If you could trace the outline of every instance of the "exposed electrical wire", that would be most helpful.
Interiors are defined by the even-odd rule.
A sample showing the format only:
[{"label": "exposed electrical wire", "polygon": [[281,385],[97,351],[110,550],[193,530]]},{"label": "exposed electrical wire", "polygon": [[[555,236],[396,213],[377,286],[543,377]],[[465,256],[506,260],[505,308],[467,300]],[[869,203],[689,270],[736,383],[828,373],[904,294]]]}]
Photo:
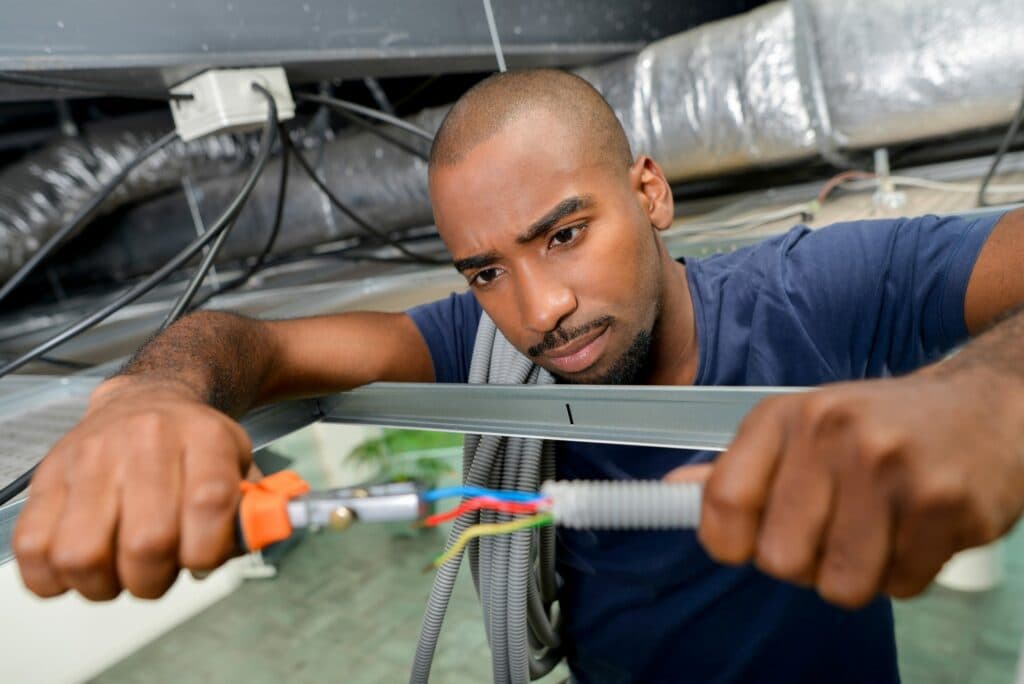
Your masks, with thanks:
[{"label": "exposed electrical wire", "polygon": [[368,118],[374,119],[404,130],[432,143],[434,136],[425,130],[402,119],[377,110],[344,100],[322,95],[299,93],[295,95],[295,100],[318,103],[336,109],[340,109],[350,111]]},{"label": "exposed electrical wire", "polygon": [[456,487],[441,488],[427,491],[422,496],[423,500],[429,502],[447,498],[462,497],[487,497],[501,501],[528,503],[537,503],[545,498],[537,492],[528,492],[512,490],[500,490],[469,486],[454,486]]},{"label": "exposed electrical wire", "polygon": [[0,302],[4,299],[28,277],[42,261],[61,245],[66,239],[92,218],[103,203],[125,180],[134,169],[157,152],[179,138],[175,131],[171,131],[147,146],[126,163],[116,175],[109,181],[63,226],[52,235],[0,288]]},{"label": "exposed electrical wire", "polygon": [[134,89],[126,90],[119,87],[96,83],[83,82],[55,77],[31,75],[22,73],[0,72],[0,82],[59,90],[71,90],[100,96],[159,101],[166,102],[174,100],[190,100],[194,98],[193,94],[174,93],[152,90]]},{"label": "exposed electrical wire", "polygon": [[545,498],[531,503],[524,503],[509,501],[505,501],[491,497],[480,496],[466,500],[454,509],[429,516],[422,521],[421,526],[426,527],[433,527],[454,519],[465,512],[484,509],[513,514],[533,514],[538,512],[538,507],[546,503]]},{"label": "exposed electrical wire", "polygon": [[462,551],[468,542],[475,538],[485,536],[510,533],[525,529],[552,524],[554,520],[550,513],[544,512],[529,517],[502,523],[487,523],[469,526],[447,550],[440,554],[429,564],[424,568],[425,572],[439,567],[458,556]]},{"label": "exposed electrical wire", "polygon": [[822,187],[817,196],[817,200],[820,204],[824,204],[833,190],[847,182],[853,180],[858,180],[875,179],[875,174],[870,172],[854,170],[849,170],[840,173],[829,179]]},{"label": "exposed electrical wire", "polygon": [[[237,216],[252,190],[251,186],[246,189],[236,212],[228,221],[204,257],[195,274],[165,319],[159,330],[166,329],[185,313],[227,239],[235,223]],[[268,110],[266,127],[272,136],[278,128],[278,118],[276,104],[273,96],[268,90],[258,83],[253,83],[251,87],[265,97],[267,102]],[[286,158],[288,154],[282,142],[282,155]],[[263,158],[264,167],[269,156]],[[273,137],[268,144],[273,146]],[[283,195],[278,201],[283,203]],[[274,233],[276,239],[276,224]],[[258,172],[262,173],[262,166]]]},{"label": "exposed electrical wire", "polygon": [[1024,120],[1024,95],[1023,95],[1017,112],[1000,144],[991,164],[977,191],[977,206],[989,206],[986,197],[987,191],[990,191],[989,184],[1003,158],[1017,136],[1018,131]]}]

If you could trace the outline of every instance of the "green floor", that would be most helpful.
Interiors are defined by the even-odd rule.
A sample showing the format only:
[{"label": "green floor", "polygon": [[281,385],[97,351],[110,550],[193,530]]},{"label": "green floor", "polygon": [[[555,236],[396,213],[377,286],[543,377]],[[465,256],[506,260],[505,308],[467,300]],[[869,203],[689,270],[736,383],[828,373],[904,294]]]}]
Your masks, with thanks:
[{"label": "green floor", "polygon": [[[108,684],[135,682],[247,682],[345,682],[349,684],[392,683],[406,681],[432,576],[421,574],[422,566],[443,546],[443,534],[437,530],[411,534],[401,526],[356,526],[343,534],[325,533],[306,537],[282,559],[278,578],[248,582],[228,597],[111,668],[92,681]],[[913,684],[1011,684],[1024,628],[1024,524],[1009,537],[1004,547],[1007,579],[998,589],[980,593],[961,593],[935,586],[920,598],[896,605],[897,632],[903,681]],[[440,643],[432,681],[455,684],[490,681],[490,666],[480,611],[466,570],[460,576]],[[567,672],[561,667],[542,681],[562,682]]]},{"label": "green floor", "polygon": [[[442,532],[427,532],[410,536],[365,525],[341,534],[324,533],[306,537],[282,562],[278,578],[248,582],[227,598],[128,658],[92,681],[101,682],[244,682],[248,684],[290,682],[344,682],[348,684],[392,683],[406,681],[432,576],[422,574],[422,568],[444,543]],[[489,681],[490,666],[481,618],[468,571],[461,573],[439,646],[432,681],[473,684]],[[565,670],[561,676],[544,679],[551,683],[565,678]]]}]

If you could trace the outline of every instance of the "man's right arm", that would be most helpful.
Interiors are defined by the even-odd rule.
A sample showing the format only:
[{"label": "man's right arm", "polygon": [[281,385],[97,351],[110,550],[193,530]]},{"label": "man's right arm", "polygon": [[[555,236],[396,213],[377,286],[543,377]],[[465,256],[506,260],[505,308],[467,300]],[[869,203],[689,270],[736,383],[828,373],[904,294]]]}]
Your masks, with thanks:
[{"label": "man's right arm", "polygon": [[283,399],[338,391],[377,381],[433,381],[433,369],[428,348],[412,320],[404,314],[352,313],[285,321],[258,321],[228,314],[203,312],[184,318],[145,345],[119,374],[95,389],[83,420],[56,444],[36,471],[12,543],[26,587],[41,596],[54,596],[71,588],[94,600],[111,599],[125,589],[140,597],[159,597],[171,586],[180,568],[206,570],[218,566],[232,554],[240,481],[251,464],[251,443],[235,419],[255,406]]}]

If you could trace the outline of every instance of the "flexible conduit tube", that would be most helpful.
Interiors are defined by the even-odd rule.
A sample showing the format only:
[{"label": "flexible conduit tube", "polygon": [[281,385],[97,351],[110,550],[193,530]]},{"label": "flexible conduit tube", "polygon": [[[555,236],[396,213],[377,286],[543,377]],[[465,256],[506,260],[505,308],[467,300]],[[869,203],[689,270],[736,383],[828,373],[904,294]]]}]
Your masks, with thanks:
[{"label": "flexible conduit tube", "polygon": [[[699,517],[701,494],[700,484],[663,483],[659,481],[555,482],[555,443],[539,439],[467,434],[464,446],[463,481],[467,486],[542,492],[551,497],[555,524],[625,529],[695,528]],[[552,525],[503,535],[483,537],[470,542],[465,552],[483,608],[484,622],[492,657],[492,673],[495,684],[525,684],[547,673],[562,659],[555,573],[555,534]],[[492,321],[484,313],[478,329],[469,376],[469,383],[526,384],[553,384],[554,378],[533,364],[500,335]],[[411,684],[426,684],[462,555],[439,567],[426,610],[410,678]],[[503,522],[513,519],[510,515],[488,510],[466,511],[455,520],[446,549],[472,524]]]},{"label": "flexible conduit tube", "polygon": [[644,530],[694,528],[699,522],[703,486],[698,483],[667,483],[659,481],[550,481],[544,483],[541,489],[542,494],[551,499],[551,511],[556,525],[579,529],[623,529]]}]

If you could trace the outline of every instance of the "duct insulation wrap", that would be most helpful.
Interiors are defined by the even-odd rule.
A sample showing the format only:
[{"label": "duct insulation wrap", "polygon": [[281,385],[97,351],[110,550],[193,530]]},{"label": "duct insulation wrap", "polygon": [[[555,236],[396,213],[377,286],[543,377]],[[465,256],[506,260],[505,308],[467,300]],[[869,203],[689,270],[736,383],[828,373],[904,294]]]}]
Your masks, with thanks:
[{"label": "duct insulation wrap", "polygon": [[[750,168],[776,166],[821,156],[838,166],[847,163],[843,152],[970,131],[1009,122],[1024,87],[1024,42],[1015,35],[1024,23],[1023,0],[793,0],[771,4],[655,42],[635,55],[577,71],[605,95],[622,120],[635,153],[649,154],[662,165],[670,181],[692,180]],[[151,131],[90,140],[88,146],[67,140],[8,168],[0,178],[0,278],[9,276],[116,168],[158,133]],[[402,230],[431,222],[424,162],[366,133],[355,133],[326,142],[320,169],[342,200],[384,230]],[[111,202],[112,206],[178,185],[181,174],[189,171],[198,186],[202,216],[212,217],[228,201],[242,174],[236,154],[238,138],[215,136],[189,146],[173,146],[140,169]],[[184,244],[196,231],[181,194],[128,212],[111,230],[110,245],[117,243],[124,256],[95,254],[94,268],[120,259],[140,274],[174,253],[165,243]],[[279,251],[361,233],[359,228],[335,212],[295,168]],[[256,254],[262,247],[276,190],[274,167],[268,169],[225,249],[223,259]],[[426,110],[410,119],[425,129],[435,131],[445,109]],[[162,233],[179,233],[154,242],[156,227]],[[148,233],[133,228],[152,224]]]},{"label": "duct insulation wrap", "polygon": [[[238,192],[242,177],[238,174],[193,183],[191,191],[181,188],[126,210],[97,227],[98,239],[77,243],[73,254],[53,260],[57,276],[70,284],[102,276],[116,281],[152,272],[196,238],[197,229],[192,213],[193,206],[206,228]],[[426,162],[367,132],[339,134],[292,131],[292,141],[321,178],[351,210],[380,231],[389,232],[432,225],[433,221],[427,189]],[[359,235],[377,241],[349,218],[337,210],[294,159],[289,163],[289,177],[281,229],[272,252],[278,254]],[[220,264],[259,254],[267,242],[272,227],[280,176],[280,155],[269,161],[217,257]],[[436,130],[448,108],[423,110],[408,120],[431,132]],[[390,134],[426,153],[430,146],[399,130]]]},{"label": "duct insulation wrap", "polygon": [[[6,279],[137,154],[173,127],[169,114],[135,116],[93,124],[78,138],[61,137],[43,149],[0,171],[0,278]],[[126,203],[150,196],[179,185],[186,174],[197,181],[209,178],[234,176],[244,171],[244,162],[254,154],[252,138],[243,136],[217,135],[186,143],[178,141],[160,150],[134,170],[99,209],[100,213],[108,212]]]},{"label": "duct insulation wrap", "polygon": [[687,180],[760,166],[772,166],[812,157],[816,152],[840,164],[839,150],[868,148],[962,132],[1009,122],[1024,90],[1024,44],[1016,27],[1024,26],[1024,2],[1018,0],[794,0],[770,4],[748,13],[666,38],[625,59],[578,71],[604,94],[622,119],[635,153],[649,154],[662,165],[670,181]]},{"label": "duct insulation wrap", "polygon": [[736,17],[706,25],[652,44],[636,55],[603,65],[576,71],[601,91],[621,119],[635,154],[648,154],[658,161],[670,182],[768,164],[777,164],[813,156],[816,152],[815,135],[802,97],[794,52],[794,24],[787,4],[775,3]]}]

